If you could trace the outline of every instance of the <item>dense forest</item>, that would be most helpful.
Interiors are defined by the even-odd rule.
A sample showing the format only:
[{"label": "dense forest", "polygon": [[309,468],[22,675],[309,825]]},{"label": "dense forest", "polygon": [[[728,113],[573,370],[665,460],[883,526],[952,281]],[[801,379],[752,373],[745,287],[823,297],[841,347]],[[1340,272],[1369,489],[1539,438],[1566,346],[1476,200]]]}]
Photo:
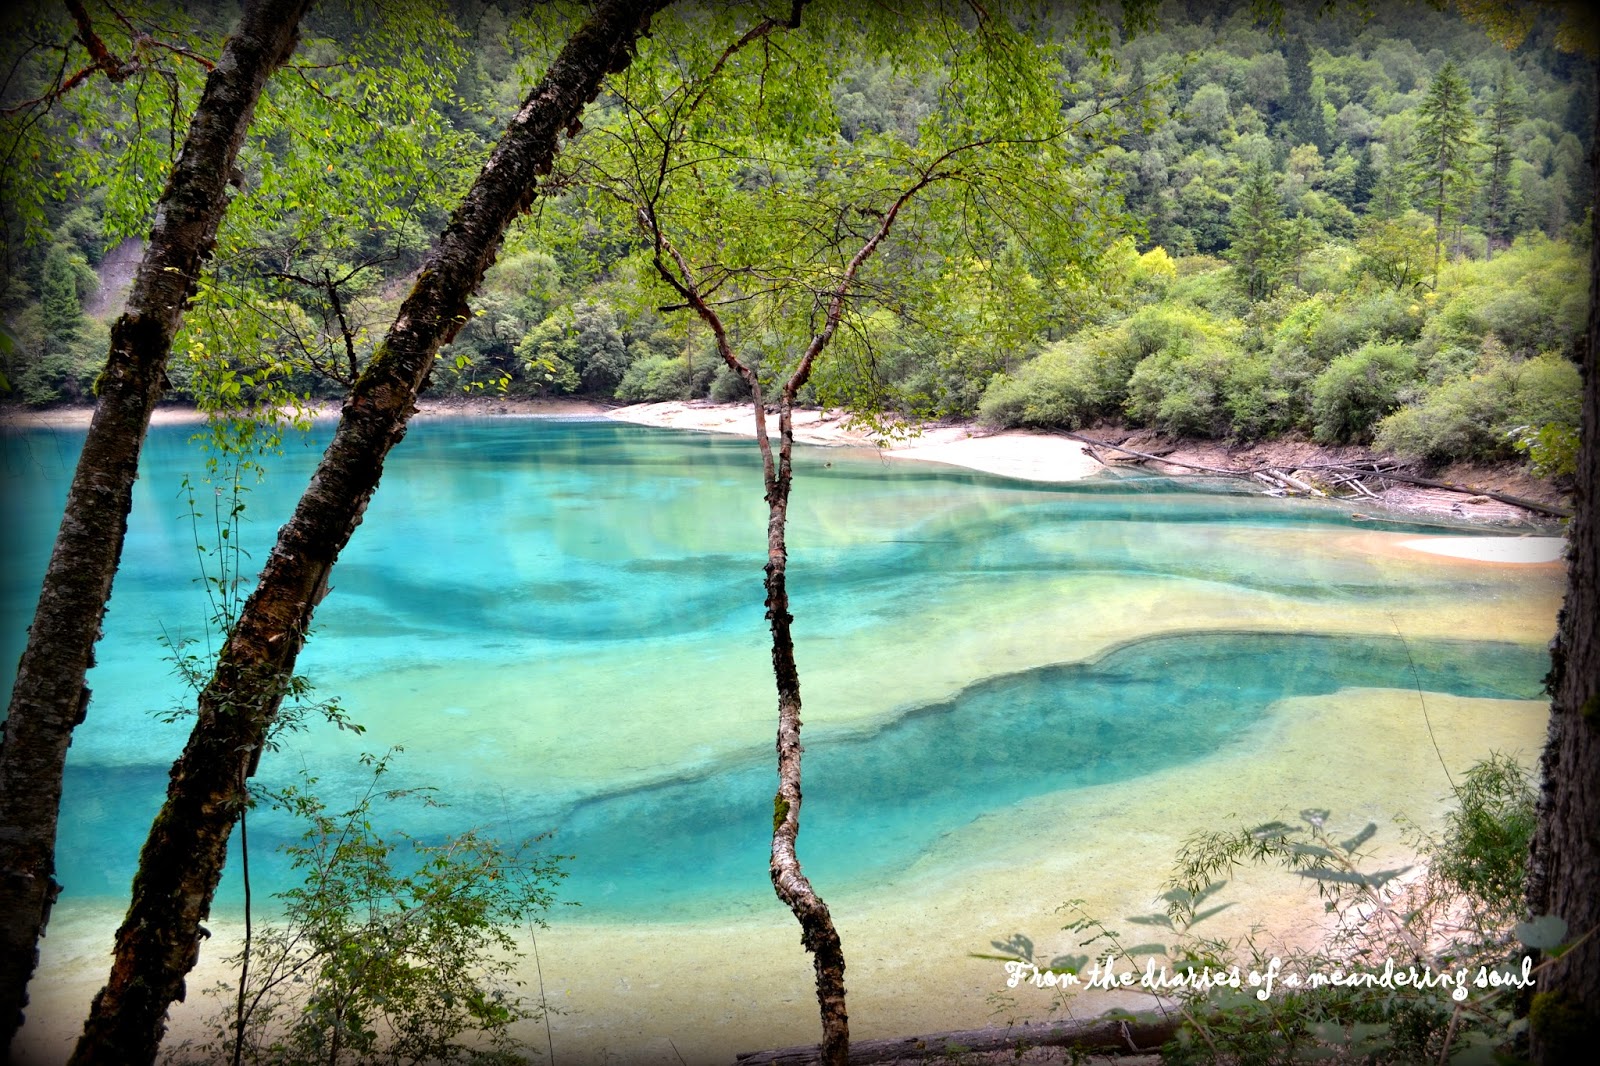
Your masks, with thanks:
[{"label": "dense forest", "polygon": [[[1424,5],[1282,10],[1275,26],[1252,6],[1166,3],[1104,64],[1072,39],[1068,15],[1043,7],[1028,32],[1064,41],[1056,87],[1070,115],[1102,109],[1085,140],[1078,187],[1098,190],[1092,216],[1075,220],[1081,245],[1066,262],[1031,219],[999,227],[1005,205],[972,203],[928,221],[915,246],[899,245],[848,306],[834,373],[820,373],[800,399],[914,417],[978,417],[991,424],[1077,428],[1110,418],[1184,435],[1253,440],[1291,434],[1331,443],[1358,442],[1429,460],[1530,458],[1537,474],[1571,474],[1579,387],[1573,356],[1585,305],[1586,213],[1595,195],[1585,162],[1594,91],[1586,63],[1563,49],[1558,18],[1530,14],[1525,40],[1511,53],[1457,13]],[[459,4],[425,42],[398,10],[319,8],[308,17],[306,54],[321,58],[274,87],[234,178],[237,192],[203,296],[169,371],[175,399],[260,393],[268,381],[302,395],[339,396],[371,356],[373,326],[392,317],[426,244],[562,24],[554,9],[523,17],[493,4]],[[577,395],[621,401],[743,397],[749,390],[717,357],[709,330],[660,291],[639,232],[618,221],[584,146],[601,137],[579,138],[530,221],[516,229],[429,384],[434,395],[487,390],[518,396]],[[10,399],[33,405],[90,401],[118,302],[173,135],[203,70],[177,56],[170,69],[67,95],[7,143],[3,381]],[[832,73],[825,115],[808,115],[806,135],[869,153],[908,139],[941,105],[950,74],[877,56]],[[795,343],[769,312],[746,315],[737,339],[755,363],[776,366]],[[185,5],[161,24],[168,38],[211,41],[229,24],[227,6]],[[7,84],[10,107],[50,73],[48,53],[32,52]],[[958,242],[933,234],[940,225],[988,230]],[[597,130],[618,118],[615,100],[584,121]]]}]

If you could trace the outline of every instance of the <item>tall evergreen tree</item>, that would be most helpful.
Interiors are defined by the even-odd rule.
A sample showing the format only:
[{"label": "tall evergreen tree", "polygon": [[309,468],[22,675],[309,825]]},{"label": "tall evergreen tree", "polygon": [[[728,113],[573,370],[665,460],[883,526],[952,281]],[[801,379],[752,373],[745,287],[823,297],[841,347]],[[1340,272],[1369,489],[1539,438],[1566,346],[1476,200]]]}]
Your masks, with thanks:
[{"label": "tall evergreen tree", "polygon": [[1323,119],[1321,101],[1314,96],[1310,49],[1304,38],[1298,35],[1291,38],[1284,54],[1287,63],[1288,101],[1284,108],[1284,119],[1292,144],[1313,144],[1324,152],[1328,149],[1326,128]]},{"label": "tall evergreen tree", "polygon": [[1351,183],[1349,203],[1352,208],[1364,208],[1372,201],[1375,189],[1380,176],[1374,162],[1371,145],[1367,144],[1362,148]]},{"label": "tall evergreen tree", "polygon": [[1230,220],[1232,236],[1228,257],[1233,260],[1237,284],[1251,301],[1261,300],[1275,291],[1281,281],[1285,232],[1284,213],[1272,172],[1264,161],[1257,161],[1250,169],[1234,196]]},{"label": "tall evergreen tree", "polygon": [[1436,279],[1446,224],[1459,219],[1474,187],[1473,151],[1476,146],[1476,122],[1471,108],[1469,86],[1452,62],[1446,62],[1431,82],[1425,100],[1418,110],[1419,121],[1411,159],[1412,176],[1417,180],[1420,204],[1431,212],[1435,225],[1435,242],[1433,272]]},{"label": "tall evergreen tree", "polygon": [[1488,151],[1484,214],[1484,226],[1487,238],[1487,251],[1491,256],[1498,242],[1502,246],[1509,244],[1510,218],[1509,202],[1511,165],[1514,158],[1510,136],[1525,111],[1525,98],[1515,80],[1511,64],[1503,63],[1497,75],[1484,124],[1484,144]]},{"label": "tall evergreen tree", "polygon": [[58,244],[51,247],[46,257],[40,286],[41,308],[45,329],[51,340],[59,342],[69,340],[77,336],[82,320],[81,304],[78,296],[76,271],[71,260],[71,254],[67,247]]}]

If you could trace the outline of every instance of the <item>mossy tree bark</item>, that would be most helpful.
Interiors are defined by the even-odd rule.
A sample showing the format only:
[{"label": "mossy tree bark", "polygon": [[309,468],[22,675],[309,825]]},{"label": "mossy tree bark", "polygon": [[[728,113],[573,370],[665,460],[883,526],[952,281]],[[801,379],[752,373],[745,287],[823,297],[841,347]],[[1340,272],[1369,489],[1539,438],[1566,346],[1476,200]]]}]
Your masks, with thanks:
[{"label": "mossy tree bark", "polygon": [[[1554,644],[1549,682],[1552,701],[1547,741],[1542,758],[1542,782],[1538,822],[1530,854],[1528,904],[1533,915],[1555,914],[1567,922],[1573,947],[1543,971],[1531,1003],[1530,1024],[1534,1061],[1547,1065],[1592,1061],[1595,1038],[1600,1032],[1600,513],[1600,282],[1600,219],[1593,220],[1588,321],[1583,354],[1583,391],[1579,456],[1573,516],[1568,532],[1568,587]],[[1590,161],[1600,177],[1600,117],[1596,116],[1597,136]]]},{"label": "mossy tree bark", "polygon": [[228,839],[245,801],[247,780],[253,773],[338,554],[349,540],[378,484],[388,452],[400,441],[437,353],[470,316],[466,301],[493,262],[507,226],[531,204],[538,178],[550,171],[562,132],[575,133],[583,106],[597,96],[604,77],[629,63],[635,41],[666,0],[604,0],[568,41],[539,85],[528,96],[422,266],[419,278],[344,406],[337,429],[291,519],[284,527],[199,700],[198,717],[185,750],[172,769],[168,794],[143,848],[128,914],[118,933],[110,978],[95,1000],[71,1062],[121,1065],[154,1061],[170,1004],[183,998],[185,977],[197,959],[205,919],[225,862]]},{"label": "mossy tree bark", "polygon": [[[250,0],[212,70],[156,210],[148,246],[119,319],[114,324],[97,406],[77,465],[13,690],[0,744],[0,1038],[0,1049],[8,1045],[21,1023],[37,952],[56,895],[54,852],[64,764],[73,729],[84,720],[91,694],[85,684],[123,546],[140,452],[154,406],[166,387],[165,369],[174,340],[228,204],[227,183],[265,81],[294,51],[298,23],[313,0]],[[73,5],[82,27],[88,22],[79,5]],[[87,27],[79,34],[98,44]]]}]

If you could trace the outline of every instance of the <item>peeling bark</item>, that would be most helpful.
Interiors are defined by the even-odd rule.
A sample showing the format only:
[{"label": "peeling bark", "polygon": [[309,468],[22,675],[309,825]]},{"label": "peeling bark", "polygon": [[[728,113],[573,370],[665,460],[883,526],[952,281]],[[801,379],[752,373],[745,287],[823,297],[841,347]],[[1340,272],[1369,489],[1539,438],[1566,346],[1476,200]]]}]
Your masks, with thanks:
[{"label": "peeling bark", "polygon": [[[1600,1034],[1600,513],[1600,360],[1600,219],[1595,219],[1591,246],[1590,299],[1583,357],[1583,391],[1579,458],[1574,499],[1574,515],[1568,531],[1568,584],[1547,681],[1552,700],[1547,740],[1542,759],[1542,788],[1529,862],[1527,901],[1532,915],[1556,914],[1567,922],[1570,949],[1541,973],[1529,1014],[1533,1060],[1546,1066],[1591,1061],[1596,1034]],[[1596,140],[1590,164],[1600,177],[1600,140]]]},{"label": "peeling bark", "polygon": [[392,447],[400,441],[439,348],[450,340],[469,316],[466,302],[493,261],[507,226],[531,204],[538,177],[549,172],[561,135],[598,94],[603,78],[630,62],[634,43],[665,0],[609,0],[572,36],[539,85],[530,93],[429,255],[393,325],[350,395],[331,443],[279,538],[199,701],[198,717],[185,751],[172,769],[168,795],[142,851],[129,912],[117,935],[113,966],[106,986],[97,996],[71,1062],[120,1064],[153,1062],[171,1002],[185,997],[184,979],[197,959],[204,921],[224,865],[228,840],[245,798],[245,782],[255,771],[267,729],[274,720],[335,560],[359,523]]},{"label": "peeling bark", "polygon": [[154,225],[124,311],[113,327],[106,368],[99,383],[99,399],[74,476],[13,690],[0,748],[0,1049],[8,1045],[22,1021],[27,986],[37,962],[37,945],[60,887],[55,881],[54,850],[64,764],[73,729],[84,720],[91,695],[84,683],[120,559],[140,451],[153,408],[166,386],[165,368],[171,345],[227,207],[226,184],[266,80],[294,52],[298,23],[312,0],[252,0],[206,83],[180,154],[157,206]]}]

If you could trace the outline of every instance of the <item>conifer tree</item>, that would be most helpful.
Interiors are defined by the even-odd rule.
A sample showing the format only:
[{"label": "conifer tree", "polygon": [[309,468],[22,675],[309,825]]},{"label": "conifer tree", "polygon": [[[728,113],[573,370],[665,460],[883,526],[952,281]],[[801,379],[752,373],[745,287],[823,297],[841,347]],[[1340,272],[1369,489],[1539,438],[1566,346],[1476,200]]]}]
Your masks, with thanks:
[{"label": "conifer tree", "polygon": [[1310,49],[1302,36],[1293,36],[1285,51],[1288,86],[1288,102],[1285,108],[1285,120],[1292,144],[1313,144],[1325,152],[1328,147],[1326,129],[1323,120],[1321,102],[1313,93],[1313,77]]},{"label": "conifer tree", "polygon": [[1476,122],[1471,109],[1469,87],[1453,62],[1446,62],[1431,83],[1424,102],[1418,110],[1419,120],[1411,160],[1411,172],[1418,184],[1420,204],[1431,213],[1435,226],[1433,275],[1437,278],[1446,223],[1458,221],[1474,187],[1473,152],[1476,145]]},{"label": "conifer tree", "polygon": [[1488,254],[1492,254],[1498,242],[1509,243],[1511,166],[1514,156],[1510,138],[1525,109],[1525,100],[1508,61],[1502,65],[1497,75],[1484,124],[1484,144],[1488,151],[1484,217]]},{"label": "conifer tree", "polygon": [[51,339],[58,342],[70,340],[78,335],[82,318],[81,305],[77,290],[76,272],[71,261],[71,254],[65,246],[57,244],[51,247],[46,257],[41,285],[41,310],[46,331]]},{"label": "conifer tree", "polygon": [[1257,161],[1250,169],[1235,195],[1230,219],[1233,238],[1228,255],[1234,261],[1237,283],[1249,300],[1257,301],[1270,295],[1279,285],[1283,268],[1284,214],[1272,173],[1264,161]]}]

